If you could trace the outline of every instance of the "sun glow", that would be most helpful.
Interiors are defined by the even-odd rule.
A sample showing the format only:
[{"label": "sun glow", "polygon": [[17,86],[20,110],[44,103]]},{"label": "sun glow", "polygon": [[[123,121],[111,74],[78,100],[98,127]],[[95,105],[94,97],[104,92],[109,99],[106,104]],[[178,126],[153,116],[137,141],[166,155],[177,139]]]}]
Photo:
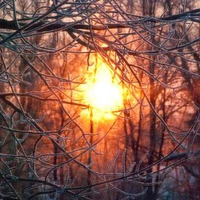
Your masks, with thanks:
[{"label": "sun glow", "polygon": [[119,83],[119,81],[117,81],[117,78],[109,68],[102,58],[98,56],[95,64],[89,68],[88,74],[86,74],[86,82],[84,92],[84,99],[87,104],[89,104],[93,112],[94,119],[97,120],[101,118],[108,119],[113,119],[115,115],[112,113],[122,108],[123,106],[123,90]]}]

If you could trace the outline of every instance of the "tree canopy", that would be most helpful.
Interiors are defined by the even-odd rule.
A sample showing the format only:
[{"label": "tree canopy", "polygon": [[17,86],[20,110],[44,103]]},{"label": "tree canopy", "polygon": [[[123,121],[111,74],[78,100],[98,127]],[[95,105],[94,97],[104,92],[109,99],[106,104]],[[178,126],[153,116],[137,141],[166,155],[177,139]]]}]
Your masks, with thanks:
[{"label": "tree canopy", "polygon": [[[198,165],[199,159],[199,147],[200,89],[199,70],[200,56],[199,52],[200,38],[200,5],[198,1],[148,0],[128,1],[112,0],[55,0],[51,1],[5,0],[0,3],[0,46],[1,54],[0,79],[0,199],[138,199],[153,200],[157,198],[166,199],[191,199],[200,198],[199,185],[200,169]],[[114,99],[109,98],[109,93],[115,98],[115,91],[107,90],[110,86],[104,77],[110,78],[111,84],[120,88],[122,98],[119,106],[99,114],[101,107],[95,108],[96,105],[84,98],[89,86],[94,97],[94,85],[100,77],[104,79],[99,83],[106,86],[97,88],[98,98],[105,103],[111,100],[108,107],[115,103]],[[98,74],[102,66],[109,70]],[[191,186],[187,186],[186,182],[191,182]]]}]

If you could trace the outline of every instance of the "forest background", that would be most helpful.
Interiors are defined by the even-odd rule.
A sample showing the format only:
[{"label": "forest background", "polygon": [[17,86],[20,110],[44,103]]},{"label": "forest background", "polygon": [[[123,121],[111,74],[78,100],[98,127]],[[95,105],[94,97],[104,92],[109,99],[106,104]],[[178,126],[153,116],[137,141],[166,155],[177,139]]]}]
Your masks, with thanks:
[{"label": "forest background", "polygon": [[127,199],[150,200],[160,199],[165,200],[196,200],[200,199],[200,168],[199,164],[200,90],[200,2],[196,0],[91,0],[46,0],[5,0],[0,2],[0,190],[0,198],[9,200],[20,199],[61,199],[98,199],[123,200]]}]

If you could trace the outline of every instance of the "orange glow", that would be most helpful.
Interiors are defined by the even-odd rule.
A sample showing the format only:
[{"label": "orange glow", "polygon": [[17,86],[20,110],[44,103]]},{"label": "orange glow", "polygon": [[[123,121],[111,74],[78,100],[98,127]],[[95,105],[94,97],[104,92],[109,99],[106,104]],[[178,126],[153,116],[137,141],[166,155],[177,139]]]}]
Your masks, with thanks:
[{"label": "orange glow", "polygon": [[94,120],[98,120],[102,118],[107,119],[113,119],[115,115],[112,113],[122,108],[123,106],[123,92],[122,88],[119,84],[116,76],[114,77],[112,72],[104,61],[100,56],[97,56],[97,60],[96,58],[95,63],[90,67],[89,68],[88,75],[87,73],[85,77],[86,79],[86,83],[84,87],[84,101],[91,106],[93,112],[93,116]]}]

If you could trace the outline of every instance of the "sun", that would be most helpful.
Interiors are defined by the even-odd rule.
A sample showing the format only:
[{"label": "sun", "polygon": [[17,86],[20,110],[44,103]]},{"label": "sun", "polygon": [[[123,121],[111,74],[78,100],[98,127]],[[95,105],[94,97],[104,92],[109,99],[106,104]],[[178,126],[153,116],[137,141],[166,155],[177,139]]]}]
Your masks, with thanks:
[{"label": "sun", "polygon": [[112,119],[115,117],[114,112],[118,111],[118,110],[122,109],[123,105],[123,90],[117,77],[110,69],[102,58],[98,55],[97,54],[97,58],[94,64],[89,69],[88,73],[85,75],[86,83],[84,86],[84,101],[89,105],[93,112],[94,119],[96,120],[104,118],[105,119]]}]

